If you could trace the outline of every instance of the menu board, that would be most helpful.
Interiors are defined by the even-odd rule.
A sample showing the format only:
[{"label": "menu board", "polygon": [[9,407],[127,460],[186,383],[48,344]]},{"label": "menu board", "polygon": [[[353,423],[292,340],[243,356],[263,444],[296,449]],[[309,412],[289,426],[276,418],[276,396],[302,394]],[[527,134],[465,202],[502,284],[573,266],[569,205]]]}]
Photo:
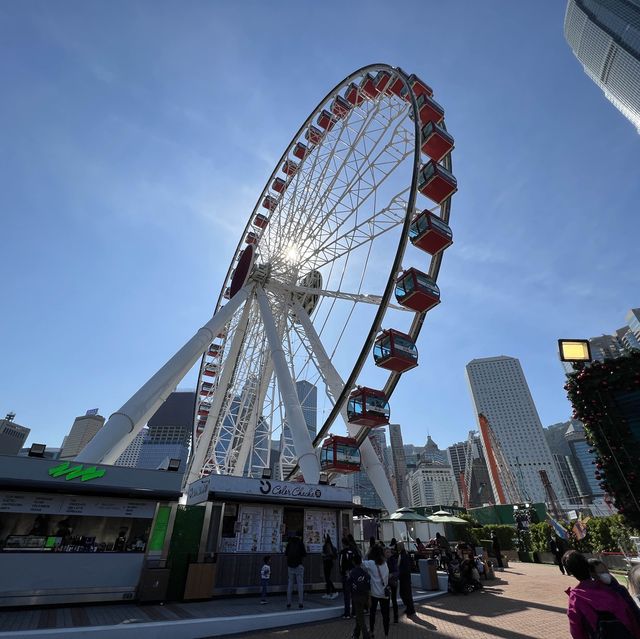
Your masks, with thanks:
[{"label": "menu board", "polygon": [[42,493],[0,492],[0,512],[7,512],[37,514],[94,516],[106,517],[153,518],[156,505],[154,501],[121,499],[107,497],[58,495]]},{"label": "menu board", "polygon": [[282,529],[283,525],[283,509],[280,507],[271,507],[264,507],[260,551],[267,552],[277,553],[281,552]]},{"label": "menu board", "polygon": [[335,511],[305,510],[304,542],[307,548],[308,552],[321,552],[325,536],[328,534],[335,546],[337,542],[337,530],[336,515]]},{"label": "menu board", "polygon": [[237,524],[237,548],[238,552],[256,552],[260,549],[262,526],[263,512],[264,508],[259,506],[242,506],[240,509]]}]

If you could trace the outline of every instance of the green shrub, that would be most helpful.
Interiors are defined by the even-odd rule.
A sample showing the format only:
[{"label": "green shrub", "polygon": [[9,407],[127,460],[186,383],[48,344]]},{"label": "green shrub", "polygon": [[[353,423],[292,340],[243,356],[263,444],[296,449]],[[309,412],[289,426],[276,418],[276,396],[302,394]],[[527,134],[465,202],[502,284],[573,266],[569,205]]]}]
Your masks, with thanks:
[{"label": "green shrub", "polygon": [[550,524],[546,522],[542,522],[540,523],[532,524],[530,527],[531,545],[534,552],[549,552],[549,540],[553,530]]},{"label": "green shrub", "polygon": [[476,531],[480,540],[487,540],[491,539],[491,532],[495,531],[502,550],[511,550],[515,549],[515,540],[517,536],[515,526],[501,524],[499,525],[486,525],[477,531]]}]

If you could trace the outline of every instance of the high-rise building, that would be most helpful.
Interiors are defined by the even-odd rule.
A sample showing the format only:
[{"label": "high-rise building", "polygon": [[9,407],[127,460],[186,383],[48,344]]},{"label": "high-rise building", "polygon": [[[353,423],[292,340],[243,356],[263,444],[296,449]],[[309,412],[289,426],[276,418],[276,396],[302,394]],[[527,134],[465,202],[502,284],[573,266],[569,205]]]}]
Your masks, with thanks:
[{"label": "high-rise building", "polygon": [[[447,449],[448,462],[451,466],[459,489],[462,505],[465,503],[465,489],[469,499],[468,507],[478,507],[494,502],[489,473],[482,450],[479,436],[476,432],[472,439],[471,449],[469,452],[469,441],[455,443]],[[467,471],[467,463],[471,465]],[[465,484],[468,480],[469,485]]]},{"label": "high-rise building", "polygon": [[518,359],[504,356],[499,356],[473,360],[465,367],[476,414],[484,414],[488,420],[513,475],[517,482],[521,496],[528,501],[547,502],[547,496],[538,471],[545,470],[558,497],[564,498],[564,490],[553,460],[530,390]]},{"label": "high-rise building", "polygon": [[452,467],[448,464],[425,460],[419,464],[417,469],[409,476],[409,487],[412,507],[442,505],[454,506],[460,504],[460,496]]},{"label": "high-rise building", "polygon": [[421,461],[425,461],[446,464],[448,463],[447,451],[439,449],[438,445],[433,440],[429,434],[427,440],[419,459]]},{"label": "high-rise building", "polygon": [[[354,497],[359,498],[360,503],[364,506],[371,508],[384,509],[382,501],[374,487],[365,470],[363,469],[357,472],[348,474],[345,479],[346,485],[352,489]],[[369,433],[369,439],[371,442],[374,450],[384,465],[385,432],[383,428],[373,428]]]},{"label": "high-rise building", "polygon": [[603,497],[604,492],[595,477],[595,465],[596,455],[590,451],[591,447],[587,441],[583,424],[577,420],[571,420],[565,433],[565,438],[573,456],[577,463],[578,479],[577,483],[581,496],[586,496],[590,499]]},{"label": "high-rise building", "polygon": [[640,0],[569,0],[564,21],[564,31],[567,41],[589,77],[602,89],[605,95],[620,112],[640,131],[640,38]]},{"label": "high-rise building", "polygon": [[17,455],[20,451],[30,432],[30,429],[20,425],[15,422],[15,413],[8,413],[4,419],[0,419],[0,455]]},{"label": "high-rise building", "polygon": [[392,463],[396,486],[396,497],[400,507],[404,507],[409,503],[407,489],[407,465],[400,424],[389,424],[389,430],[390,446]]},{"label": "high-rise building", "polygon": [[[317,421],[317,387],[306,380],[301,380],[296,382],[296,392],[300,403],[307,428],[312,442],[316,435]],[[280,446],[280,456],[278,470],[278,478],[283,479],[287,476],[294,467],[297,462],[297,457],[289,427],[285,422],[282,428]]]},{"label": "high-rise building", "polygon": [[143,442],[148,433],[148,428],[146,427],[140,430],[136,436],[118,458],[113,465],[118,466],[129,467],[134,468],[138,466],[139,458]]},{"label": "high-rise building", "polygon": [[62,459],[74,459],[80,452],[93,438],[97,432],[101,429],[105,422],[105,418],[97,413],[97,409],[87,411],[84,416],[76,417],[70,431],[64,440],[59,458]]},{"label": "high-rise building", "polygon": [[193,426],[193,416],[195,397],[195,393],[191,391],[173,391],[147,423],[148,431],[142,442],[137,464],[137,468],[156,469],[167,459],[180,459],[179,472],[185,472]]}]

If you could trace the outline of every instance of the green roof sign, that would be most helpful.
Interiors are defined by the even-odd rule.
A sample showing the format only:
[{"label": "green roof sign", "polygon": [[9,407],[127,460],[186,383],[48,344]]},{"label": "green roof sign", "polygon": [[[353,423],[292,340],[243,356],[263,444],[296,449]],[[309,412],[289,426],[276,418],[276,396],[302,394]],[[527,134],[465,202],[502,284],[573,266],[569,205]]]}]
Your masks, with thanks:
[{"label": "green roof sign", "polygon": [[50,476],[55,478],[65,476],[66,481],[78,478],[83,482],[103,477],[106,473],[106,469],[99,469],[95,466],[91,466],[86,468],[82,465],[77,465],[72,467],[70,462],[63,462],[58,465],[49,469],[48,473]]}]

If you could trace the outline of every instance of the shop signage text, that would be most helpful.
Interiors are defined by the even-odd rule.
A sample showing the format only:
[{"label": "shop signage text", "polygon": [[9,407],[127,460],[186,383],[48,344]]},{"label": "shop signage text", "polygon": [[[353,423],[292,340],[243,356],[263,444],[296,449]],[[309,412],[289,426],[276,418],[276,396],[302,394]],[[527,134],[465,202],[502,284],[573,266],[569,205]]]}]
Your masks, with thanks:
[{"label": "shop signage text", "polygon": [[70,462],[63,462],[58,465],[49,469],[48,472],[49,476],[56,478],[58,477],[65,476],[66,481],[78,478],[83,482],[103,477],[106,473],[106,469],[99,469],[95,466],[86,467],[85,469],[83,465],[71,466]]},{"label": "shop signage text", "polygon": [[316,486],[308,486],[303,484],[295,485],[284,483],[274,483],[269,480],[260,480],[260,493],[264,495],[285,496],[290,497],[311,498],[320,499],[322,496],[322,490]]}]

